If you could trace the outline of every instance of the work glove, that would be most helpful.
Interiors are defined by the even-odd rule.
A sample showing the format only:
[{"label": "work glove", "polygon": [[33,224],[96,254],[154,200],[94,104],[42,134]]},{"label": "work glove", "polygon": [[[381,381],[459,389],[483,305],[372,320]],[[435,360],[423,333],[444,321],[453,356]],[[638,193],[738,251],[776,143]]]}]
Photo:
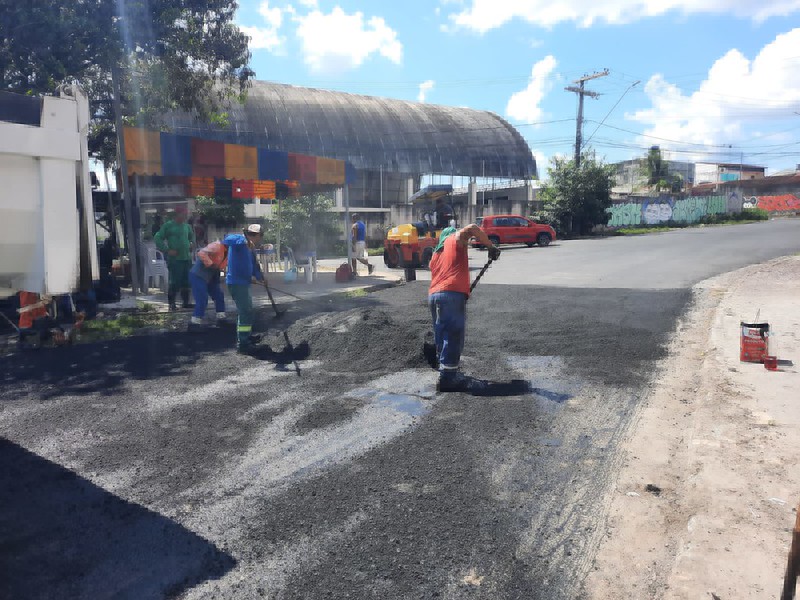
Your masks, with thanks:
[{"label": "work glove", "polygon": [[496,246],[493,245],[488,248],[488,255],[489,259],[493,261],[497,261],[500,258],[501,250]]}]

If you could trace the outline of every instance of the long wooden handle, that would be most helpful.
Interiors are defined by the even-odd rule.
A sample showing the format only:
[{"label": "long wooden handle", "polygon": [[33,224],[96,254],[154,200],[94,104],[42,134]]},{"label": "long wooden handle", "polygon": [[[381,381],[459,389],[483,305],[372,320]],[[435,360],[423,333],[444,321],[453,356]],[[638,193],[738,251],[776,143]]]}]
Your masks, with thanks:
[{"label": "long wooden handle", "polygon": [[794,600],[797,584],[797,580],[800,575],[800,504],[797,510],[796,520],[788,558],[786,572],[781,600]]},{"label": "long wooden handle", "polygon": [[494,261],[490,258],[487,262],[483,267],[472,283],[470,287],[470,294],[474,289],[479,281]]}]

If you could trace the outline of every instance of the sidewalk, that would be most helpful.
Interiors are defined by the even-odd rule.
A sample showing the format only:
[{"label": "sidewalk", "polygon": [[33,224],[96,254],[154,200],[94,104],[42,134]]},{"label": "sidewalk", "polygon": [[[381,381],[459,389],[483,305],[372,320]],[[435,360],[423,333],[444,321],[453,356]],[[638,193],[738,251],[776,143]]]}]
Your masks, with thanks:
[{"label": "sidewalk", "polygon": [[[335,278],[335,268],[345,262],[347,258],[322,260],[318,262],[318,269],[314,282],[310,284],[305,283],[301,274],[295,282],[285,284],[282,272],[268,272],[267,279],[277,303],[295,302],[298,298],[312,300],[339,293],[350,293],[360,290],[368,292],[399,284],[403,279],[403,271],[387,269],[379,257],[371,257],[370,262],[376,267],[372,275],[366,275],[366,267],[359,264],[359,276],[349,283],[336,283]],[[168,308],[166,293],[151,289],[151,293],[132,296],[130,290],[123,290],[123,298],[121,302],[113,305],[102,305],[100,310],[117,309],[131,310],[142,304],[152,305],[158,312],[166,312]],[[265,288],[254,284],[252,290],[254,306],[261,307],[269,305],[269,300]],[[229,294],[225,288],[227,311],[235,315],[235,306]],[[207,310],[209,315],[213,309],[213,302]]]},{"label": "sidewalk", "polygon": [[[707,280],[695,287],[695,304],[676,331],[669,356],[652,392],[634,424],[620,461],[625,461],[605,505],[609,507],[605,536],[585,585],[588,599],[607,600],[620,598],[709,599],[779,598],[800,491],[800,367],[800,313],[796,299],[800,296],[800,256],[793,256],[746,268]],[[767,371],[761,364],[739,363],[739,322],[753,320],[759,310],[759,320],[771,325],[770,352],[783,361],[777,372]]]}]

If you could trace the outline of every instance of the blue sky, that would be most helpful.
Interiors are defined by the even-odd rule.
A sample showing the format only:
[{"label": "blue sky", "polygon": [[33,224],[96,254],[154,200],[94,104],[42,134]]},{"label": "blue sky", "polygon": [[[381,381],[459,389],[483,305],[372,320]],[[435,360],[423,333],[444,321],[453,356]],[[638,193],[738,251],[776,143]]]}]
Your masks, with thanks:
[{"label": "blue sky", "polygon": [[768,174],[800,164],[800,0],[558,0],[407,0],[387,2],[344,0],[239,0],[238,22],[251,37],[252,63],[257,79],[493,111],[515,124],[527,139],[539,163],[540,176],[546,177],[547,162],[553,155],[574,153],[576,95],[563,89],[582,75],[608,69],[610,75],[587,83],[586,88],[602,94],[598,99],[586,98],[584,138],[608,162],[643,156],[649,146],[659,144],[669,157],[679,160],[719,160],[768,166]]}]

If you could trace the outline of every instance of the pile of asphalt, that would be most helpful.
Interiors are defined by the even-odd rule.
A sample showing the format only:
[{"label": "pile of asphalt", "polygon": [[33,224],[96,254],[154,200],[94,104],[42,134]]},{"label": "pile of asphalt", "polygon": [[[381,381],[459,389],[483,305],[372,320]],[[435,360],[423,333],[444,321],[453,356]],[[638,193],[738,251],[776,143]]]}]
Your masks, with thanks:
[{"label": "pile of asphalt", "polygon": [[[428,363],[422,353],[423,342],[431,327],[426,299],[415,294],[408,295],[408,303],[385,307],[383,303],[368,299],[360,302],[345,300],[327,304],[322,311],[319,305],[308,304],[290,308],[285,316],[277,319],[273,317],[264,322],[262,328],[266,333],[264,343],[274,350],[285,345],[284,331],[294,346],[308,345],[308,359],[324,361],[328,370],[366,373],[427,367]],[[396,293],[403,288],[391,290]]]}]

